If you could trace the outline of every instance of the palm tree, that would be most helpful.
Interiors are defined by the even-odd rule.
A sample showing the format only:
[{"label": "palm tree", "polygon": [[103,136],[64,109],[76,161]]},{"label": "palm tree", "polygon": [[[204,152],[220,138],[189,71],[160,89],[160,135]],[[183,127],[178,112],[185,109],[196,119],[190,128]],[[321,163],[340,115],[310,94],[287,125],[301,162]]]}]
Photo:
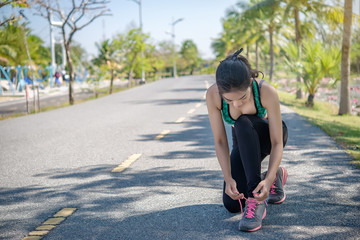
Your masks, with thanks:
[{"label": "palm tree", "polygon": [[327,47],[326,49],[320,41],[307,40],[303,42],[303,54],[301,64],[301,70],[303,74],[304,82],[306,88],[309,95],[306,104],[307,106],[311,107],[314,105],[314,101],[315,95],[320,85],[320,81],[325,77],[331,77],[336,78],[336,72],[340,63],[340,52],[337,48],[333,47]]},{"label": "palm tree", "polygon": [[[295,25],[295,41],[299,50],[300,55],[301,57],[301,47],[303,36],[302,27],[302,23],[300,17],[300,13],[306,16],[314,13],[318,18],[323,19],[325,18],[329,22],[335,21],[340,13],[338,9],[334,7],[330,7],[329,5],[325,4],[323,0],[279,0],[284,3],[286,7],[285,10],[285,18],[293,18]],[[296,94],[296,98],[302,98],[301,88],[298,88]],[[299,74],[297,77],[298,86],[302,85],[301,84],[301,77]]]},{"label": "palm tree", "polygon": [[43,44],[45,43],[37,36],[31,34],[30,29],[25,26],[27,25],[21,25],[16,22],[11,24],[9,23],[4,24],[0,29],[0,63],[7,65],[20,65],[31,64],[27,55],[26,51],[23,50],[26,49],[25,44],[24,33],[26,33],[26,40],[28,44],[30,56],[33,61],[35,65],[47,65],[50,59],[50,53],[48,49]]},{"label": "palm tree", "polygon": [[[282,49],[284,52],[285,53],[284,60],[285,63],[289,72],[293,73],[297,76],[302,76],[302,64],[301,60],[300,51],[297,45],[294,41],[290,41],[287,45],[282,47]],[[297,86],[297,88],[298,90],[300,86]]]},{"label": "palm tree", "polygon": [[233,52],[237,48],[234,46],[235,42],[239,35],[236,31],[235,33],[236,26],[233,22],[237,19],[233,17],[226,17],[228,18],[222,20],[223,32],[221,33],[219,38],[215,38],[211,45],[211,46],[215,53],[217,59],[221,59]]},{"label": "palm tree", "polygon": [[236,35],[236,41],[237,49],[245,45],[247,49],[247,54],[249,58],[250,46],[255,45],[255,68],[259,69],[260,44],[265,42],[266,38],[264,37],[264,33],[267,29],[266,30],[265,15],[258,11],[256,15],[250,14],[246,14],[246,10],[250,7],[248,3],[240,2],[236,4],[236,7],[241,10],[239,11],[235,8],[229,9],[226,16],[230,19],[232,18],[234,22],[235,30],[234,35]]},{"label": "palm tree", "polygon": [[103,41],[99,44],[100,43],[95,43],[96,46],[99,52],[99,53],[98,57],[93,60],[94,64],[99,66],[102,65],[106,65],[108,70],[110,71],[111,78],[110,81],[110,85],[109,94],[112,94],[113,88],[114,73],[117,65],[117,55],[116,57],[117,52],[115,47],[113,43],[108,39]]},{"label": "palm tree", "polygon": [[358,76],[360,76],[360,29],[356,29],[352,34],[351,53],[351,63],[356,70]]},{"label": "palm tree", "polygon": [[251,21],[254,19],[258,19],[258,25],[265,25],[267,31],[269,35],[269,45],[270,63],[269,80],[272,81],[275,63],[274,58],[274,35],[283,25],[281,20],[282,10],[279,0],[268,0],[260,1],[253,0],[255,1],[251,1],[251,5],[243,12],[243,16]]},{"label": "palm tree", "polygon": [[341,85],[340,98],[339,115],[345,114],[349,114],[351,112],[350,105],[349,85],[350,71],[350,59],[351,37],[352,13],[352,0],[345,0],[344,7],[343,35],[342,49],[341,68]]}]

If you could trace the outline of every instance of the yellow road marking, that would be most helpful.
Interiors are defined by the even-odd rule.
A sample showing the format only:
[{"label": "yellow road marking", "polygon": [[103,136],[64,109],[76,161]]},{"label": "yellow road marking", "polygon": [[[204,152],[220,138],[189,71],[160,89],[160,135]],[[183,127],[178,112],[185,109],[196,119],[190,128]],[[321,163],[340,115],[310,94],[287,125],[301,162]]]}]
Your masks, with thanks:
[{"label": "yellow road marking", "polygon": [[176,123],[180,123],[184,121],[185,119],[185,117],[182,117],[178,119],[174,122]]},{"label": "yellow road marking", "polygon": [[121,172],[125,170],[127,168],[134,162],[143,154],[140,153],[138,154],[134,154],[128,157],[128,159],[127,159],[111,171],[112,172]]},{"label": "yellow road marking", "polygon": [[206,99],[206,91],[203,96],[203,99]]},{"label": "yellow road marking", "polygon": [[42,238],[58,225],[71,215],[78,209],[74,208],[63,208],[55,214],[54,213],[53,217],[49,218],[33,231],[29,232],[28,236],[27,236],[21,240],[39,240]]},{"label": "yellow road marking", "polygon": [[49,233],[49,231],[33,231],[28,234],[31,236],[43,236]]},{"label": "yellow road marking", "polygon": [[162,131],[159,135],[156,136],[154,140],[158,140],[162,138],[170,132],[170,130],[166,130]]},{"label": "yellow road marking", "polygon": [[197,108],[201,106],[202,104],[201,103],[197,103],[195,107]]},{"label": "yellow road marking", "polygon": [[65,220],[65,218],[61,217],[57,217],[59,218],[50,218],[43,223],[45,225],[57,225],[61,223],[61,222]]},{"label": "yellow road marking", "polygon": [[38,227],[34,230],[40,231],[44,231],[43,230],[49,231],[56,227],[55,225],[42,225]]},{"label": "yellow road marking", "polygon": [[39,240],[43,237],[41,236],[28,236],[22,239],[23,240]]},{"label": "yellow road marking", "polygon": [[190,114],[196,111],[194,110],[196,109],[191,109],[186,113]]},{"label": "yellow road marking", "polygon": [[62,209],[53,216],[55,217],[67,217],[73,214],[76,210],[76,208],[64,208]]}]

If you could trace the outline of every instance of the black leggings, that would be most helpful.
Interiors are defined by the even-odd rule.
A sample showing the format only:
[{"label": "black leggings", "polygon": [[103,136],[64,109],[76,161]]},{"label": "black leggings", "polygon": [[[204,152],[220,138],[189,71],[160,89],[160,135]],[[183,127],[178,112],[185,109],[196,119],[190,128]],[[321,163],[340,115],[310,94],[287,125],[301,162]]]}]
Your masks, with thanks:
[{"label": "black leggings", "polygon": [[[253,115],[241,115],[236,121],[232,128],[233,148],[230,156],[231,164],[231,173],[233,178],[236,182],[239,193],[243,193],[246,198],[253,197],[252,191],[255,189],[261,180],[261,162],[266,156],[270,154],[271,146],[268,121]],[[234,213],[240,211],[240,206],[239,201],[231,199],[225,192],[225,184],[224,182],[223,197],[223,201],[225,208],[229,211]],[[288,135],[286,124],[283,122],[283,147],[286,144]],[[245,200],[241,200],[244,208],[245,205]]]}]

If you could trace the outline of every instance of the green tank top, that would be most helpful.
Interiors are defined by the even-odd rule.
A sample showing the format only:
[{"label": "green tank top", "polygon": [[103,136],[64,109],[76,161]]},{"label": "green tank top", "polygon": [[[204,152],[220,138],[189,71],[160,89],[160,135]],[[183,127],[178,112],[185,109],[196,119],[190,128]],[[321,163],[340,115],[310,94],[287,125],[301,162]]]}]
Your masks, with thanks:
[{"label": "green tank top", "polygon": [[[267,112],[266,108],[263,107],[261,103],[260,96],[260,92],[261,86],[264,80],[261,80],[260,85],[260,87],[254,79],[253,82],[253,95],[255,104],[256,112],[255,116],[256,115],[261,118],[263,118],[266,116]],[[229,105],[222,97],[222,104],[221,109],[223,120],[227,123],[231,125],[234,125],[236,120],[233,119],[230,114],[229,109]]]}]

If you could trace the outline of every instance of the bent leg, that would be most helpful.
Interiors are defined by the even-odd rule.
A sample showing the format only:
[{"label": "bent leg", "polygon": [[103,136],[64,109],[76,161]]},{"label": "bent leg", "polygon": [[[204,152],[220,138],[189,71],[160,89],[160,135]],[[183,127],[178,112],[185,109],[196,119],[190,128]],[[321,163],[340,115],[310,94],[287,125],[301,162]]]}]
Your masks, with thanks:
[{"label": "bent leg", "polygon": [[262,120],[260,118],[246,115],[241,115],[237,120],[235,124],[235,131],[237,142],[238,147],[242,164],[244,170],[247,183],[247,197],[254,197],[252,192],[257,186],[261,180],[261,160],[262,162],[260,144],[258,132],[257,132],[252,121],[254,118]]},{"label": "bent leg", "polygon": [[[233,178],[236,182],[239,193],[243,193],[247,198],[247,183],[244,170],[242,164],[239,151],[236,145],[234,143],[234,146],[230,156],[231,164],[231,173]],[[226,183],[224,181],[223,192],[223,203],[226,209],[230,212],[235,213],[240,212],[241,208],[240,209],[240,204],[238,200],[234,200],[225,193],[225,185]],[[243,209],[245,206],[245,199],[241,200]],[[233,142],[236,142],[236,138],[235,140],[233,136]]]}]

